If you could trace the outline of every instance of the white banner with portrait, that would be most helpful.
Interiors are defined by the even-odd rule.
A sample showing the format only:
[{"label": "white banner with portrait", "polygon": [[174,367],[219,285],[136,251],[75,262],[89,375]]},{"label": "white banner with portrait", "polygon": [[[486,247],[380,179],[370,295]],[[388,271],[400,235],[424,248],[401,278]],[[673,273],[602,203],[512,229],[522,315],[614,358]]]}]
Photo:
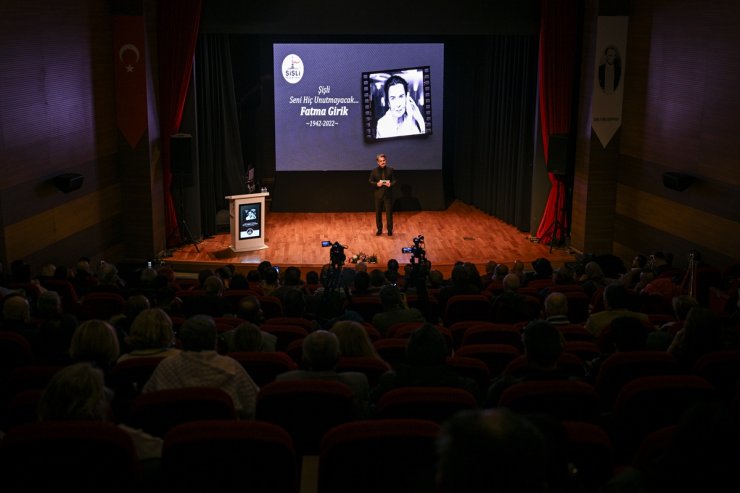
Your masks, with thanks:
[{"label": "white banner with portrait", "polygon": [[599,16],[597,24],[595,72],[594,76],[592,114],[592,128],[605,148],[621,125],[626,55],[626,49],[628,22],[628,16]]}]

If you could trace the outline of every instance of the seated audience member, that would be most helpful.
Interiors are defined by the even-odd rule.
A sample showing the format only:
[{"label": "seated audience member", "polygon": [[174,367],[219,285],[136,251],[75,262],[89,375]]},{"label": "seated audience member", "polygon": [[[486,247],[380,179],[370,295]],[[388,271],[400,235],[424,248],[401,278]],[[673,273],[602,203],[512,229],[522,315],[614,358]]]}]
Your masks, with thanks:
[{"label": "seated audience member", "polygon": [[707,308],[695,307],[689,311],[682,329],[677,332],[667,351],[674,355],[684,369],[690,369],[697,360],[703,355],[724,348],[721,322],[713,312]]},{"label": "seated audience member", "polygon": [[249,282],[244,274],[239,273],[235,273],[231,279],[228,290],[249,290],[250,288]]},{"label": "seated audience member", "polygon": [[289,292],[286,292],[282,301],[283,307],[283,317],[299,319],[303,321],[310,321],[313,326],[313,330],[317,330],[321,328],[319,324],[315,320],[315,316],[307,311],[307,298],[302,290],[291,289]]},{"label": "seated audience member", "polygon": [[[89,363],[77,363],[64,368],[54,375],[42,394],[38,406],[39,421],[112,421],[112,414],[109,403],[111,393],[104,385],[104,376],[100,369],[95,367]],[[119,426],[131,436],[139,460],[160,458],[163,440],[147,434],[142,431],[120,424]]]},{"label": "seated audience member", "polygon": [[566,295],[561,292],[552,292],[545,298],[544,305],[545,314],[547,322],[555,326],[562,325],[569,325],[571,323],[568,317],[568,300]]},{"label": "seated audience member", "polygon": [[442,493],[466,493],[490,491],[500,493],[544,493],[549,491],[547,478],[548,470],[546,442],[541,432],[526,418],[506,409],[491,409],[483,411],[465,411],[457,414],[444,426],[438,440],[437,492]]},{"label": "seated audience member", "polygon": [[90,259],[86,257],[80,257],[76,263],[74,275],[71,280],[72,284],[74,285],[76,292],[80,297],[89,292],[91,288],[97,285],[98,281],[97,277],[93,273],[90,263]]},{"label": "seated audience member", "polygon": [[159,364],[143,389],[143,393],[166,389],[192,387],[214,387],[225,391],[232,397],[236,411],[241,418],[248,419],[254,417],[258,387],[240,364],[231,357],[219,355],[216,350],[217,332],[213,318],[205,315],[198,315],[188,319],[182,324],[179,334],[183,348],[182,352],[166,358]]},{"label": "seated audience member", "polygon": [[526,366],[520,371],[512,375],[504,375],[494,380],[488,391],[487,399],[490,406],[496,406],[501,395],[507,388],[520,382],[538,380],[561,380],[579,376],[563,370],[558,365],[558,361],[563,352],[564,338],[555,326],[543,320],[536,320],[525,326],[522,338],[526,360]]},{"label": "seated audience member", "polygon": [[525,297],[518,292],[521,281],[518,275],[512,273],[507,275],[504,279],[503,286],[503,292],[492,300],[492,320],[496,323],[512,323],[535,320],[539,314],[533,305],[528,302]]},{"label": "seated audience member", "polygon": [[116,362],[120,353],[119,341],[114,328],[107,322],[100,320],[92,319],[81,323],[74,332],[70,346],[70,356],[73,362],[87,362],[93,364],[99,368],[104,372],[108,372]]},{"label": "seated audience member", "polygon": [[585,265],[584,272],[578,281],[578,282],[583,288],[585,292],[590,298],[601,288],[606,287],[609,283],[602,270],[601,266],[596,261],[590,261]]},{"label": "seated audience member", "polygon": [[648,323],[648,318],[646,314],[630,310],[628,307],[629,303],[629,294],[624,286],[617,284],[612,284],[605,288],[603,296],[605,309],[599,312],[593,313],[589,316],[585,325],[586,329],[597,339],[602,331],[611,324],[614,319],[622,317],[631,317],[636,318],[643,322]]},{"label": "seated audience member", "polygon": [[109,321],[116,331],[118,337],[122,352],[127,352],[131,349],[126,342],[126,338],[130,331],[131,326],[136,317],[143,311],[150,308],[150,303],[149,298],[140,294],[129,296],[126,300],[123,313],[113,316]]},{"label": "seated audience member", "polygon": [[548,280],[552,279],[553,273],[553,269],[549,260],[545,258],[538,258],[532,262],[533,271],[526,273],[526,279],[525,286],[529,281],[536,280]]},{"label": "seated audience member", "polygon": [[280,286],[279,272],[274,268],[270,269],[266,269],[262,274],[262,278],[261,285],[263,293],[266,296],[274,295],[273,294]]},{"label": "seated audience member", "polygon": [[600,344],[600,350],[601,354],[596,358],[587,363],[587,377],[595,380],[603,362],[616,352],[628,352],[646,350],[651,330],[639,319],[631,317],[620,317],[613,320],[608,330],[601,339]]},{"label": "seated audience member", "polygon": [[175,336],[171,319],[162,309],[156,308],[142,310],[136,317],[131,326],[130,331],[126,339],[127,345],[132,349],[119,357],[118,362],[133,358],[150,357],[166,357],[177,354],[181,351],[175,347]]},{"label": "seated audience member", "polygon": [[226,346],[227,352],[272,352],[276,351],[277,337],[273,334],[261,330],[255,323],[243,322],[234,329],[226,332],[220,335]]},{"label": "seated audience member", "polygon": [[285,303],[285,298],[291,291],[296,291],[303,295],[307,294],[304,283],[301,278],[301,269],[295,266],[289,266],[284,271],[281,285],[271,294],[279,298]]},{"label": "seated audience member", "polygon": [[408,322],[424,322],[425,319],[422,313],[416,308],[409,308],[405,300],[405,295],[401,293],[397,286],[389,285],[385,285],[381,290],[379,295],[382,306],[382,312],[375,314],[372,319],[371,324],[383,335],[387,335],[388,329],[393,325],[397,323]]},{"label": "seated audience member", "polygon": [[461,388],[470,392],[475,396],[479,398],[479,389],[477,383],[469,378],[463,378],[453,369],[446,365],[446,359],[451,353],[443,334],[432,324],[426,323],[412,333],[406,347],[406,360],[394,371],[390,371],[381,376],[378,386],[372,391],[371,400],[376,403],[384,393],[392,389],[403,387],[450,387]]},{"label": "seated audience member", "polygon": [[390,371],[390,366],[379,356],[372,343],[364,327],[360,323],[352,321],[341,321],[334,324],[330,331],[337,336],[339,343],[341,356],[346,357],[364,357],[378,359],[387,365]]},{"label": "seated audience member", "polygon": [[440,289],[437,295],[439,313],[444,314],[447,303],[451,297],[457,295],[480,294],[480,289],[470,278],[469,270],[463,264],[454,266],[451,275],[451,284]]},{"label": "seated audience member", "polygon": [[353,286],[351,291],[353,296],[370,296],[373,294],[377,294],[377,292],[371,294],[370,287],[370,278],[369,274],[365,271],[358,271],[354,277]]},{"label": "seated audience member", "polygon": [[114,264],[103,261],[102,260],[97,274],[98,283],[89,290],[92,292],[109,292],[121,294],[125,284],[123,280],[119,276],[117,267]]},{"label": "seated audience member", "polygon": [[223,266],[216,269],[215,273],[218,278],[222,281],[223,287],[225,289],[230,289],[230,283],[233,276],[233,269],[232,271],[233,266],[229,267],[230,266]]},{"label": "seated audience member", "polygon": [[264,314],[261,308],[260,302],[257,296],[245,296],[239,300],[237,307],[237,317],[253,324],[260,326],[264,321]]},{"label": "seated audience member", "polygon": [[220,317],[232,312],[232,308],[228,300],[223,297],[224,287],[222,280],[217,275],[213,275],[206,278],[203,282],[203,286],[204,296],[197,296],[192,298],[192,304],[186,303],[184,309],[186,316],[199,315],[208,315],[214,317]]},{"label": "seated audience member", "polygon": [[371,270],[369,274],[370,276],[370,293],[379,293],[382,287],[388,284],[385,276],[384,271],[376,268]]},{"label": "seated audience member", "polygon": [[275,381],[312,380],[328,380],[335,381],[345,384],[350,388],[360,416],[366,415],[369,395],[369,384],[365,374],[358,372],[336,372],[336,366],[341,355],[338,337],[333,333],[322,329],[309,334],[303,341],[303,369],[294,370],[277,375]]},{"label": "seated audience member", "polygon": [[74,315],[62,312],[62,302],[58,293],[54,291],[47,291],[40,294],[37,303],[37,315],[39,322],[39,343],[38,350],[35,355],[38,361],[48,364],[69,364],[71,360],[69,354],[69,348],[73,334],[79,323]]},{"label": "seated audience member", "polygon": [[29,343],[34,351],[38,348],[40,333],[39,329],[36,325],[32,323],[31,314],[31,306],[29,300],[21,294],[17,293],[13,293],[6,296],[2,299],[2,321],[0,324],[0,329],[14,332],[24,337]]}]

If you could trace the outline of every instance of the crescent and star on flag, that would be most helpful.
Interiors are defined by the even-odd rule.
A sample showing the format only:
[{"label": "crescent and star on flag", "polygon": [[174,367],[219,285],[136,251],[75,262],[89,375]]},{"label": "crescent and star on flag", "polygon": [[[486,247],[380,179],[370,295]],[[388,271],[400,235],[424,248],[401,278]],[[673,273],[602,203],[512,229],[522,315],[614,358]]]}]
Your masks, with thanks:
[{"label": "crescent and star on flag", "polygon": [[[133,64],[137,64],[140,59],[140,54],[138,48],[133,44],[128,43],[121,46],[119,50],[119,58],[121,62],[126,63],[124,59],[124,55],[127,51],[131,51],[135,55],[135,59]],[[126,72],[132,73],[134,71],[134,67],[131,63],[127,63],[125,67]]]}]

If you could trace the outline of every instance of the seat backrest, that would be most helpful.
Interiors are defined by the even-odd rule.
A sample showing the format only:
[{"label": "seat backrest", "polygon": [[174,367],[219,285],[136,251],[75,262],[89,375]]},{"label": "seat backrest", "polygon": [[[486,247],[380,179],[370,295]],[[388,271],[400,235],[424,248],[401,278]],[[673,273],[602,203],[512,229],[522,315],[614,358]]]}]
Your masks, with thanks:
[{"label": "seat backrest", "polygon": [[341,356],[336,366],[336,372],[359,372],[365,374],[368,380],[368,384],[371,389],[377,385],[381,375],[389,371],[389,367],[387,363],[377,358],[371,357],[349,357]]},{"label": "seat backrest", "polygon": [[436,457],[436,440],[441,425],[430,421],[407,419],[377,419],[369,421],[360,421],[338,425],[327,432],[321,443],[319,458],[318,493],[343,493],[349,491],[357,493],[372,493],[380,491],[408,492],[421,491],[435,491]]},{"label": "seat backrest", "polygon": [[169,430],[179,424],[191,421],[210,419],[235,420],[236,416],[233,401],[230,395],[221,389],[209,387],[189,387],[185,388],[160,390],[138,395],[131,404],[130,421],[131,425],[157,437],[164,437]]},{"label": "seat backrest", "polygon": [[123,313],[125,305],[125,300],[123,296],[117,293],[101,292],[94,292],[86,294],[82,299],[80,311],[80,316],[82,320],[96,319],[107,320],[116,315]]},{"label": "seat backrest", "polygon": [[164,438],[162,457],[162,468],[165,482],[171,491],[253,491],[271,493],[297,493],[299,489],[299,477],[300,465],[290,435],[277,425],[259,421],[239,421],[205,420],[185,423],[172,428]]},{"label": "seat backrest", "polygon": [[610,438],[605,429],[598,425],[593,423],[574,421],[563,421],[562,425],[566,432],[568,443],[568,458],[578,472],[579,482],[585,487],[585,491],[597,491],[614,475],[615,457],[614,449]]},{"label": "seat backrest", "polygon": [[740,384],[740,350],[723,350],[721,351],[716,351],[705,354],[696,361],[692,368],[692,373],[707,379],[719,392],[725,403],[730,404],[733,397]]},{"label": "seat backrest", "polygon": [[0,382],[7,378],[13,368],[31,364],[34,358],[33,352],[30,344],[26,338],[19,334],[14,332],[0,330]]},{"label": "seat backrest", "polygon": [[472,344],[507,344],[517,347],[520,351],[523,350],[522,337],[522,332],[520,326],[513,324],[504,324],[482,323],[473,325],[466,330],[461,341],[461,346]]},{"label": "seat backrest", "polygon": [[521,354],[518,348],[514,346],[506,344],[471,344],[460,347],[455,353],[456,356],[472,357],[483,361],[488,367],[491,378],[495,378],[500,375],[509,363]]},{"label": "seat backrest", "polygon": [[383,394],[377,404],[376,411],[379,418],[387,418],[423,419],[442,423],[450,418],[459,411],[477,408],[476,398],[467,390],[451,387],[402,387],[390,390]]},{"label": "seat backrest", "polygon": [[283,316],[283,311],[282,302],[279,297],[273,296],[259,296],[260,305],[263,312],[263,316],[266,321],[273,317],[279,317]]},{"label": "seat backrest", "polygon": [[485,392],[488,388],[491,382],[490,372],[488,366],[482,361],[475,358],[456,355],[446,359],[446,366],[452,369],[463,378],[470,378],[476,381],[478,388],[481,392]]},{"label": "seat backrest", "polygon": [[592,385],[584,382],[573,380],[548,380],[538,381],[533,380],[517,383],[504,390],[497,404],[523,414],[547,414],[558,420],[596,422],[600,414],[599,400],[596,392]]},{"label": "seat backrest", "polygon": [[385,339],[381,339],[373,342],[373,345],[376,351],[382,359],[390,364],[394,368],[396,368],[404,362],[406,358],[407,339],[387,338]]},{"label": "seat backrest", "polygon": [[298,365],[287,353],[278,351],[279,352],[232,352],[227,354],[240,363],[244,368],[255,383],[260,387],[274,381],[276,376],[282,373],[293,370],[298,369]]},{"label": "seat backrest", "polygon": [[262,326],[262,330],[277,337],[276,348],[279,351],[283,351],[287,350],[289,344],[297,340],[302,340],[308,335],[308,331],[299,325],[288,325],[266,324]]},{"label": "seat backrest", "polygon": [[664,351],[632,351],[628,352],[617,352],[608,357],[601,365],[596,376],[595,387],[602,400],[605,410],[611,410],[619,392],[625,384],[640,377],[659,375],[674,375],[680,372],[679,364],[672,355]]},{"label": "seat backrest", "polygon": [[0,461],[3,465],[3,492],[39,491],[95,491],[128,492],[141,489],[141,468],[132,440],[128,433],[113,424],[93,421],[57,421],[30,423],[10,429],[4,438],[0,452]]},{"label": "seat backrest", "polygon": [[357,413],[350,388],[346,385],[335,381],[319,380],[297,380],[295,381],[278,381],[270,383],[261,388],[257,401],[256,416],[258,420],[274,423],[284,428],[292,436],[298,455],[314,455],[318,453],[319,444],[326,431],[339,424],[357,419]]},{"label": "seat backrest", "polygon": [[489,320],[491,305],[489,298],[481,294],[471,294],[467,295],[461,294],[450,297],[446,304],[442,318],[445,326],[448,327],[457,322],[465,320],[475,320],[484,321]]}]

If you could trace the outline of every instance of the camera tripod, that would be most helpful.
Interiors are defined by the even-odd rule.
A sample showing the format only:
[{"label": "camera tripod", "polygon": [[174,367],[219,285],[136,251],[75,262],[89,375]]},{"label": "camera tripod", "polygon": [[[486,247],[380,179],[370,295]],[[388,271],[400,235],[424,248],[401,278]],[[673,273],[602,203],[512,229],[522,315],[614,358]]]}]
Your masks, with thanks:
[{"label": "camera tripod", "polygon": [[179,202],[180,224],[180,236],[184,239],[183,243],[191,244],[194,246],[196,253],[200,252],[198,246],[193,237],[185,218],[185,206],[183,186],[184,177],[179,174],[174,175],[178,181],[179,189]]},{"label": "camera tripod", "polygon": [[561,213],[560,209],[561,199],[561,187],[565,189],[565,183],[556,174],[556,191],[554,220],[548,228],[543,236],[550,234],[550,246],[549,253],[552,253],[554,244],[563,242],[565,238],[565,226],[560,219],[564,211]]}]

